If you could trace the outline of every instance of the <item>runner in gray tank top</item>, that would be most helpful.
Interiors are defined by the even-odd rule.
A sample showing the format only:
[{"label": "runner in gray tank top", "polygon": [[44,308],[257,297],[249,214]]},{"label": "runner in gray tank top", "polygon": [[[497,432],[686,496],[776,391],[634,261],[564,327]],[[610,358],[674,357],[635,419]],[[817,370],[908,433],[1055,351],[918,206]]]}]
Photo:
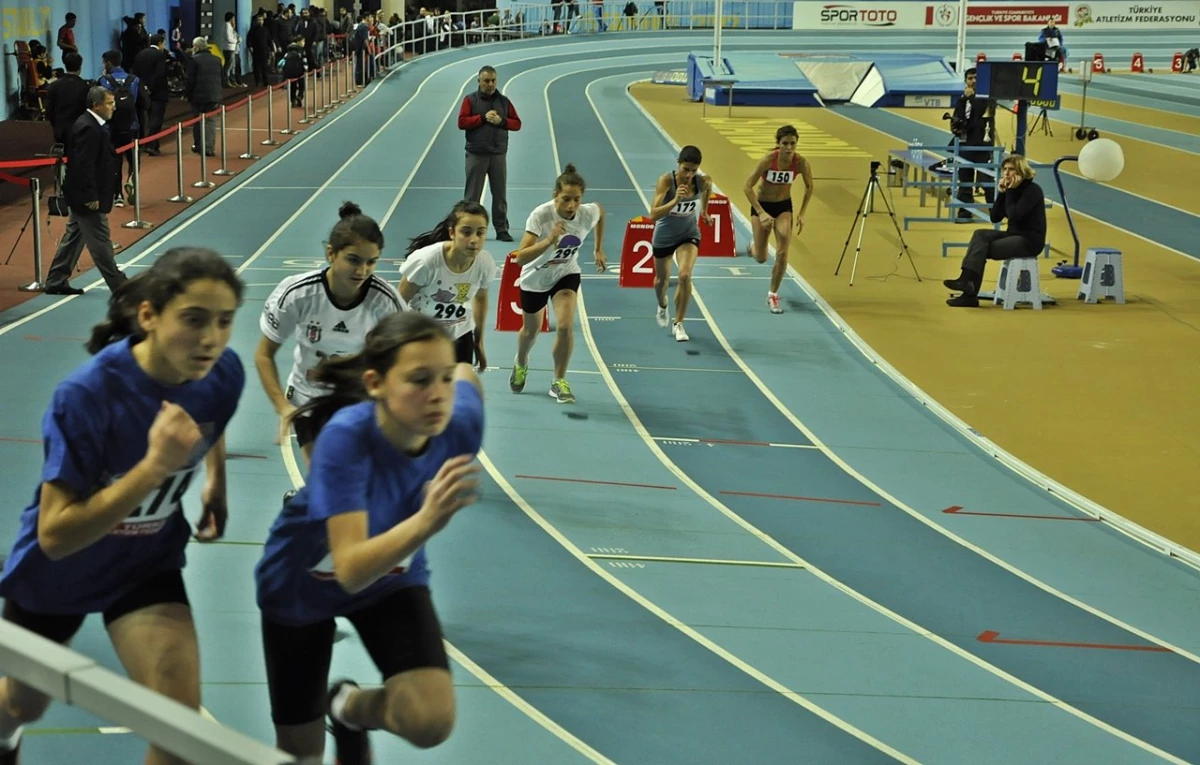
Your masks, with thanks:
[{"label": "runner in gray tank top", "polygon": [[656,316],[659,326],[668,327],[667,299],[666,295],[670,278],[671,260],[674,255],[678,266],[678,276],[672,334],[678,342],[685,342],[689,339],[683,325],[692,291],[692,274],[701,237],[698,220],[702,217],[709,226],[713,221],[706,211],[712,188],[711,179],[698,173],[702,157],[698,147],[688,145],[680,151],[676,169],[660,177],[650,211],[650,218],[655,221],[652,243],[655,266],[654,288],[658,307]]}]

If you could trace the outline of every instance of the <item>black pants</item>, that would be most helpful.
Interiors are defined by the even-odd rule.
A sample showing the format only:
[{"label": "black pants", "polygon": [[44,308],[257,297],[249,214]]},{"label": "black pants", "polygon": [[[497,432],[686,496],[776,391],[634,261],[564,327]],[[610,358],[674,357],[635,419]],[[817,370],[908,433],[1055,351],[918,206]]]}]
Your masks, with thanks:
[{"label": "black pants", "polygon": [[[325,714],[325,695],[333,650],[335,623],[332,618],[311,625],[289,626],[274,622],[264,615],[262,621],[262,634],[273,723],[277,725],[300,725],[322,719]],[[440,624],[427,587],[420,586],[400,590],[371,605],[344,615],[354,626],[364,647],[379,671],[383,681],[405,671],[421,668],[450,669]]]},{"label": "black pants", "polygon": [[[203,135],[204,149],[208,156],[215,156],[216,132],[215,119],[206,119],[202,122],[204,126]],[[217,107],[217,103],[192,103],[193,116],[197,117],[212,111]],[[197,122],[193,127],[193,151],[199,151],[201,147],[201,123]]]},{"label": "black pants", "polygon": [[[991,185],[984,188],[985,198],[989,206],[994,203],[996,190],[995,186],[997,179],[972,167],[959,167],[958,172],[959,188],[957,198],[960,202],[974,203],[974,191],[976,183],[990,183]],[[965,161],[980,163],[989,161],[991,157],[990,153],[969,151],[960,153],[960,157]],[[960,208],[960,215],[964,216],[968,213]]]},{"label": "black pants", "polygon": [[269,56],[260,56],[256,55],[253,60],[253,72],[256,86],[262,86],[264,87],[269,85],[269,79],[270,65]]},{"label": "black pants", "polygon": [[[156,134],[162,130],[166,109],[168,104],[168,100],[152,100],[143,131],[143,136],[150,136]],[[161,142],[157,139],[147,143],[147,147],[159,152]]]},{"label": "black pants", "polygon": [[1005,260],[1017,258],[1035,257],[1038,253],[1030,251],[1030,245],[1021,235],[990,229],[979,229],[974,232],[962,262],[962,269],[977,275],[976,286],[983,275],[987,260]]},{"label": "black pants", "polygon": [[[130,131],[114,132],[110,134],[110,138],[113,148],[117,150],[131,143],[140,136],[140,132]],[[118,156],[119,161],[118,168],[118,188],[122,187],[124,179],[121,176],[119,164],[121,160],[129,164],[129,177],[132,178],[134,173],[134,153],[136,149],[131,147],[129,150]]]}]

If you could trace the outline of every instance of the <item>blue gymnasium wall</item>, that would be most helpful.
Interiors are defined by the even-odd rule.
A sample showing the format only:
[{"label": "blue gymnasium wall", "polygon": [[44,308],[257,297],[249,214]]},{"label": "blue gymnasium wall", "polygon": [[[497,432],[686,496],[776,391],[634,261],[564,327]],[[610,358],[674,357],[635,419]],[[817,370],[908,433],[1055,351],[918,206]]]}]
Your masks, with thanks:
[{"label": "blue gymnasium wall", "polygon": [[[146,13],[146,28],[150,35],[159,29],[170,30],[172,18],[183,14],[185,45],[196,35],[195,18],[196,0],[0,0],[0,34],[5,54],[13,52],[15,40],[40,39],[51,52],[54,67],[62,67],[61,52],[55,45],[57,30],[64,22],[66,13],[73,12],[77,17],[75,29],[76,41],[84,61],[82,74],[86,78],[95,78],[101,71],[101,56],[106,50],[119,49],[119,36],[124,27],[122,18],[140,11]],[[10,55],[4,55],[0,80],[5,96],[0,114],[5,120],[13,113],[18,87],[16,59]],[[239,31],[248,28],[250,15],[257,7],[254,0],[218,0],[214,3],[216,20],[223,21],[225,11],[233,11],[237,14]],[[257,5],[267,5],[266,0],[260,0]]]}]

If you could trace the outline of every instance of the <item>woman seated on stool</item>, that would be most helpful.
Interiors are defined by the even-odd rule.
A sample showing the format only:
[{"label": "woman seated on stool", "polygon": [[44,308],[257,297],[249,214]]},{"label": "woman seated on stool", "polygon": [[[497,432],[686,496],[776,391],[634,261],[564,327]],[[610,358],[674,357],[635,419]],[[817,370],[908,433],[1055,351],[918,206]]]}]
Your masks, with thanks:
[{"label": "woman seated on stool", "polygon": [[960,276],[956,279],[948,279],[943,282],[949,288],[963,293],[946,301],[948,305],[958,307],[979,307],[978,296],[986,261],[1036,257],[1044,250],[1046,234],[1045,199],[1042,189],[1033,180],[1035,173],[1025,156],[1013,154],[1005,158],[1001,166],[1001,177],[996,198],[991,210],[991,220],[995,223],[1008,218],[1007,230],[980,229],[974,232],[962,262]]}]

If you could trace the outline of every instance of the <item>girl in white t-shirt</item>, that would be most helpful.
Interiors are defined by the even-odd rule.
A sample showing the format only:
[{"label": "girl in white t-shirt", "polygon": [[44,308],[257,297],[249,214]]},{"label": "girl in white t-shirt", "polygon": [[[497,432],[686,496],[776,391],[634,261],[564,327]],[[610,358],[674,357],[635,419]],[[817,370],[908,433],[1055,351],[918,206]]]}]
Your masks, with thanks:
[{"label": "girl in white t-shirt", "polygon": [[554,376],[549,394],[561,403],[573,403],[575,398],[565,377],[573,345],[573,325],[577,295],[582,280],[578,252],[589,232],[595,229],[594,256],[598,273],[606,270],[606,258],[602,250],[605,213],[599,203],[582,203],[586,185],[573,164],[568,164],[556,181],[552,200],[536,207],[529,215],[519,247],[513,255],[522,268],[519,280],[523,325],[519,332],[517,353],[509,387],[516,394],[524,390],[528,371],[528,357],[541,329],[547,304],[552,301],[555,314],[556,334],[553,347]]},{"label": "girl in white t-shirt", "polygon": [[[383,316],[405,309],[396,288],[375,274],[385,240],[377,223],[352,202],[345,202],[339,210],[339,220],[330,233],[325,249],[327,267],[284,278],[268,297],[260,321],[261,338],[254,359],[263,388],[281,419],[283,433],[293,410],[328,391],[312,379],[315,368],[325,358],[354,355],[361,351],[367,334]],[[303,416],[290,420],[306,462],[310,457],[317,429],[309,417]],[[284,390],[274,356],[281,346],[291,338],[295,339],[294,361]]]},{"label": "girl in white t-shirt", "polygon": [[493,257],[483,247],[489,222],[486,209],[476,202],[463,201],[454,206],[450,214],[434,229],[411,240],[401,271],[400,295],[412,308],[436,319],[447,331],[455,343],[456,362],[475,363],[480,373],[487,369],[483,340],[483,327],[488,305],[488,289],[498,274]]}]

